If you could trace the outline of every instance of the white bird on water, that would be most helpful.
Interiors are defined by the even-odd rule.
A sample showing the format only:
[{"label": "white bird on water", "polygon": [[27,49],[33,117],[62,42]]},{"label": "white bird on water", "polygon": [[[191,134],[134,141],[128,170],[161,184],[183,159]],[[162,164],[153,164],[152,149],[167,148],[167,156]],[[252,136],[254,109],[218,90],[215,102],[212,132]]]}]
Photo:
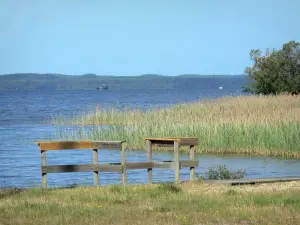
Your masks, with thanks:
[{"label": "white bird on water", "polygon": [[224,88],[221,86],[220,85],[219,90],[222,90]]}]

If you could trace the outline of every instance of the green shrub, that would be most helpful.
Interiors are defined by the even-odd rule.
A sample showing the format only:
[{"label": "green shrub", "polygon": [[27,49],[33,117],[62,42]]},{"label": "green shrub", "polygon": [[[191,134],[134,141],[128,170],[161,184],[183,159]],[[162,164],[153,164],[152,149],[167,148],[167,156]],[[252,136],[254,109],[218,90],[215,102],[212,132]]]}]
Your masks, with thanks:
[{"label": "green shrub", "polygon": [[237,179],[241,179],[244,177],[245,173],[246,172],[242,169],[237,170],[239,171],[231,171],[224,165],[217,165],[219,166],[209,167],[209,169],[207,173],[206,173],[204,177],[200,177],[201,179],[210,180],[218,180]]}]

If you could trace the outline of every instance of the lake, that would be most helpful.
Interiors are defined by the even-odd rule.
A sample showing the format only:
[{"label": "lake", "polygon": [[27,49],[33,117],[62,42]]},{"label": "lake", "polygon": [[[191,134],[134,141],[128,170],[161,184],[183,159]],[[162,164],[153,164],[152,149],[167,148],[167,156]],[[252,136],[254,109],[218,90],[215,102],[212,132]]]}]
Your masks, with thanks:
[{"label": "lake", "polygon": [[[122,107],[126,106],[135,107],[165,107],[169,105],[203,99],[212,99],[228,95],[240,95],[240,84],[232,82],[225,85],[221,81],[213,85],[207,85],[208,89],[199,88],[195,85],[191,88],[176,90],[152,90],[110,91],[46,91],[0,92],[0,187],[32,187],[41,185],[41,179],[40,166],[41,162],[39,149],[35,142],[45,140],[54,139],[58,128],[48,123],[54,116],[61,115],[68,117],[93,108],[98,105],[102,107]],[[229,169],[246,169],[246,178],[257,178],[287,176],[300,176],[300,159],[285,159],[265,157],[232,156],[196,154],[196,158],[199,162],[199,167],[195,169],[197,174],[207,173],[208,167],[224,163]],[[47,164],[77,164],[92,163],[92,151],[58,151],[47,153]],[[66,186],[74,184],[83,185],[93,185],[93,172],[85,173],[61,173],[48,175],[48,186]],[[165,170],[153,169],[153,182],[174,181],[174,175],[173,170]],[[140,170],[130,170],[127,175],[128,183],[147,183],[147,172]],[[121,173],[100,173],[100,184],[121,184]],[[101,150],[99,154],[99,162],[119,162],[120,151],[113,151]],[[147,154],[142,148],[140,151],[127,151],[127,161],[147,161]],[[172,153],[155,152],[152,160],[172,160]],[[181,180],[189,179],[189,168],[181,169]],[[182,154],[181,159],[187,159],[188,155]],[[220,85],[224,89],[218,89]],[[202,82],[201,86],[206,86]]]}]

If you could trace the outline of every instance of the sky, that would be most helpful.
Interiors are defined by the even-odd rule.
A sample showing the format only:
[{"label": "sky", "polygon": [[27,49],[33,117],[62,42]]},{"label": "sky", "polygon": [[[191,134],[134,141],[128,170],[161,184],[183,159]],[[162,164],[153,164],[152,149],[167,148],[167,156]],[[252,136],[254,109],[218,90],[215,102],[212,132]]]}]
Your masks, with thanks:
[{"label": "sky", "polygon": [[75,75],[89,73],[94,73],[100,75],[118,75],[122,76],[148,74],[176,75],[183,74],[231,74],[242,74],[246,66],[252,65],[248,54],[251,49],[279,48],[285,43],[291,40],[300,41],[300,0],[102,0],[0,0],[0,74],[23,73],[55,73]]}]

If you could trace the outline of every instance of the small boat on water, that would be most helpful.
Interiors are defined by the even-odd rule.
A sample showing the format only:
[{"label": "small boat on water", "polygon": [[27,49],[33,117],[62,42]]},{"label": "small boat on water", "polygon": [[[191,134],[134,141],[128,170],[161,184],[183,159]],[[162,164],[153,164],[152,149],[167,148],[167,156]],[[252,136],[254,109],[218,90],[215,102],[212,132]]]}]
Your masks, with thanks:
[{"label": "small boat on water", "polygon": [[103,84],[95,89],[99,90],[108,90],[108,85],[106,84]]}]

